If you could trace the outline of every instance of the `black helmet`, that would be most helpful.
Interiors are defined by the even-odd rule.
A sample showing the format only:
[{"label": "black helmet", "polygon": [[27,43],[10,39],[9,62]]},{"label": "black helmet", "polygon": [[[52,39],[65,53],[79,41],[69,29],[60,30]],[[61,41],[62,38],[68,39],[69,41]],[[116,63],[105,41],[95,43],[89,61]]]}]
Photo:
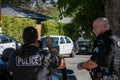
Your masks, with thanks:
[{"label": "black helmet", "polygon": [[6,62],[9,60],[10,53],[11,53],[16,49],[10,48],[6,48],[3,52],[1,56],[1,59]]}]

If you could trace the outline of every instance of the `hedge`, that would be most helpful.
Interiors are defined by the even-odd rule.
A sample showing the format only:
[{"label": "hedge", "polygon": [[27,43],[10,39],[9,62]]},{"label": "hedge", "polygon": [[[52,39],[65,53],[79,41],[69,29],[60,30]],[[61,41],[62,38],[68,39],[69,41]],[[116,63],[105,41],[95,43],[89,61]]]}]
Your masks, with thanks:
[{"label": "hedge", "polygon": [[22,42],[22,37],[23,29],[27,26],[34,26],[35,24],[35,20],[26,18],[18,18],[14,17],[2,16],[2,33],[14,38],[16,40],[20,42]]}]

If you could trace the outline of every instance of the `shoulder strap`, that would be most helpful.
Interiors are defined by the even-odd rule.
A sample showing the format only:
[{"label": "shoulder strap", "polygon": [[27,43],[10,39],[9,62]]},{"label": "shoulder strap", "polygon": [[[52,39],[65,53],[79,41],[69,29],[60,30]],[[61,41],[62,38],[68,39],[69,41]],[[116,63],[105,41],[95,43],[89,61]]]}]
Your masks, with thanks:
[{"label": "shoulder strap", "polygon": [[108,69],[109,69],[109,71],[113,72],[114,70],[114,60],[116,53],[115,52],[117,47],[120,47],[120,38],[116,37],[118,36],[113,35],[112,38],[114,41],[114,46],[112,52],[111,51],[112,55],[111,54],[112,58],[110,65]]},{"label": "shoulder strap", "polygon": [[114,68],[113,70],[113,68],[114,56],[115,53],[112,54],[112,59],[110,65],[108,69],[110,72],[111,73],[113,73]]}]

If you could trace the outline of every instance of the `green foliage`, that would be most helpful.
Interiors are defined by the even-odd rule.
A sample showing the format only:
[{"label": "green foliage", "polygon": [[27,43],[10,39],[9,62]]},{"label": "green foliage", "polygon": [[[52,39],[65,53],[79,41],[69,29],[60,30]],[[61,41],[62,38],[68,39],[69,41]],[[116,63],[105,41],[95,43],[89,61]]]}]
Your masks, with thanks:
[{"label": "green foliage", "polygon": [[[57,10],[57,4],[54,3],[54,0],[51,0],[51,2],[49,3],[51,6],[48,6],[48,4],[45,3],[46,0],[42,0],[43,2],[42,4],[35,4],[36,5],[36,7],[31,7],[31,3],[33,3],[33,1],[30,0],[4,0],[4,1],[2,1],[2,3],[9,3],[13,5],[18,6],[22,8],[27,9],[33,11],[34,12],[40,13],[48,16],[51,16],[57,20],[58,20],[59,17],[59,11]],[[37,0],[36,0],[37,1]],[[37,3],[37,2],[36,3]]]},{"label": "green foliage", "polygon": [[22,42],[22,37],[23,29],[28,26],[34,26],[35,24],[35,20],[30,19],[26,18],[18,18],[14,17],[2,16],[2,30],[3,34],[10,35],[8,36],[12,37],[18,41]]},{"label": "green foliage", "polygon": [[42,35],[64,35],[63,28],[62,30],[62,25],[61,25],[54,20],[46,20],[48,21],[44,21],[40,24],[42,24],[42,29],[44,34]]},{"label": "green foliage", "polygon": [[58,3],[58,7],[62,15],[66,16],[73,17],[72,25],[76,26],[72,28],[76,29],[76,32],[80,27],[80,32],[84,31],[85,33],[84,37],[86,38],[87,36],[87,38],[93,36],[92,31],[92,23],[95,18],[99,17],[103,17],[105,16],[104,9],[105,0],[59,0]]},{"label": "green foliage", "polygon": [[63,30],[64,30],[66,36],[68,36],[74,41],[76,41],[79,35],[78,34],[79,31],[78,31],[77,27],[73,24],[67,24],[63,26]]},{"label": "green foliage", "polygon": [[60,15],[59,17],[60,13],[57,9],[57,11],[53,11],[55,12],[51,14],[53,15],[49,15],[52,17],[57,21],[60,19]]},{"label": "green foliage", "polygon": [[79,35],[78,34],[79,30],[75,29],[77,28],[75,25],[71,24],[63,24],[59,23],[54,20],[49,20],[42,22],[42,28],[44,35],[44,36],[51,35],[62,35],[69,36],[73,41],[77,41],[75,40],[77,39]]},{"label": "green foliage", "polygon": [[[28,26],[35,26],[35,20],[30,19],[26,18],[18,18],[14,17],[2,16],[2,30],[3,34],[5,34],[11,37],[12,37],[18,41],[22,42],[22,37],[23,29]],[[54,20],[46,20],[48,21],[44,21],[40,24],[42,24],[42,27],[43,35],[64,35],[64,29],[63,31],[64,24],[60,24]]]},{"label": "green foliage", "polygon": [[[93,38],[92,27],[92,23],[94,19],[98,17],[105,16],[104,9],[105,1],[107,0],[58,0],[58,6],[59,10],[58,12],[57,9],[55,9],[57,8],[53,9],[54,14],[53,12],[52,15],[49,13],[47,14],[55,18],[56,21],[57,19],[58,21],[59,17],[60,14],[61,13],[62,17],[64,14],[64,16],[68,16],[73,18],[73,20],[71,24],[67,24],[67,25],[60,24],[54,21],[49,21],[49,20],[42,23],[44,31],[44,35],[65,35],[69,36],[74,40],[76,40],[79,35],[78,36],[78,32],[85,32],[84,37],[85,38],[91,38],[91,35]],[[10,2],[17,5],[15,1],[17,0],[5,0],[2,2]],[[18,20],[14,20],[8,25],[12,26],[13,21],[14,23],[14,24],[16,23],[14,22]],[[24,24],[21,24],[21,20],[20,22],[18,21],[20,23],[15,22],[17,23],[17,25],[21,25],[24,26]],[[28,6],[30,0],[24,0],[26,2],[28,2]],[[21,4],[23,3],[19,1],[23,1],[23,0],[22,0],[17,1]],[[37,11],[40,9],[40,10],[43,9],[39,6],[41,8],[38,8]],[[50,8],[48,12],[52,10]],[[47,0],[43,0],[44,2]],[[28,22],[28,24],[32,24],[30,23]],[[17,31],[20,33],[22,32]],[[59,11],[60,11],[60,13],[59,13]],[[5,25],[7,25],[6,23]]]}]

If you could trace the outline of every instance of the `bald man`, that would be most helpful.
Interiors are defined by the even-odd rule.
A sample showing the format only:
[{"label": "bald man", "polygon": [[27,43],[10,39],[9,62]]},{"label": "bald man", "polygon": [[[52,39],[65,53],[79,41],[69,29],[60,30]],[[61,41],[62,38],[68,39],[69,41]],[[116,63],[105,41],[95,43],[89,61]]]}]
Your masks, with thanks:
[{"label": "bald man", "polygon": [[[89,70],[91,74],[92,80],[103,80],[103,74],[106,73],[110,74],[112,72],[110,71],[108,69],[110,65],[111,65],[112,58],[110,57],[108,57],[114,53],[110,52],[112,51],[113,41],[112,37],[111,39],[112,35],[112,31],[109,28],[109,24],[107,19],[105,18],[98,18],[94,20],[93,23],[93,32],[95,33],[96,37],[96,39],[94,43],[92,51],[92,55],[90,59],[90,60],[78,64],[77,67],[79,70],[84,69],[85,69]],[[109,71],[107,72],[106,72],[107,70]],[[101,69],[106,69],[104,70]]]}]

